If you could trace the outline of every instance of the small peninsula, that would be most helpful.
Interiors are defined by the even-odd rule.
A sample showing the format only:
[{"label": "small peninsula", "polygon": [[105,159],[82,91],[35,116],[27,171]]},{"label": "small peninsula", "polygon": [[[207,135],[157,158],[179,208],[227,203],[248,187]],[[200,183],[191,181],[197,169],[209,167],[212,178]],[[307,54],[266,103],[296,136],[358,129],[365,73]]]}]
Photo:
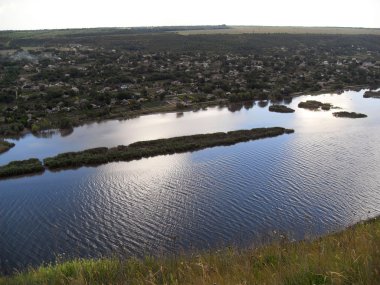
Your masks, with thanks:
[{"label": "small peninsula", "polygon": [[11,143],[7,141],[0,140],[0,154],[5,152],[14,147],[16,145],[13,143]]},{"label": "small peninsula", "polygon": [[366,91],[363,96],[365,98],[373,98],[380,99],[380,91]]}]

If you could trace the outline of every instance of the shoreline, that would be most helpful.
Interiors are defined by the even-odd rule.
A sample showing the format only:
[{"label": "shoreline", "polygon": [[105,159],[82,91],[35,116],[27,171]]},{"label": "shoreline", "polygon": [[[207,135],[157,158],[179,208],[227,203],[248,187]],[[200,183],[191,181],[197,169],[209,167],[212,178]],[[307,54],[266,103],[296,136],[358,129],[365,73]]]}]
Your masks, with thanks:
[{"label": "shoreline", "polygon": [[16,145],[13,143],[11,143],[5,140],[1,140],[0,138],[0,155],[8,151],[14,147]]},{"label": "shoreline", "polygon": [[[150,108],[132,111],[128,112],[125,116],[118,113],[105,116],[97,120],[92,118],[88,118],[72,125],[71,129],[62,129],[54,128],[41,131],[37,133],[33,133],[31,129],[24,129],[19,135],[3,136],[0,138],[17,140],[29,134],[32,134],[37,136],[46,132],[54,132],[65,131],[80,127],[88,124],[99,123],[115,120],[122,121],[155,114],[164,114],[194,111],[209,107],[215,107],[220,106],[225,107],[229,104],[243,103],[248,101],[229,102],[228,99],[219,99],[217,100],[187,105],[179,110],[175,105],[170,105]],[[338,93],[341,91],[352,91],[369,89],[370,85],[354,85],[345,87],[341,90],[337,90],[334,88],[324,88],[323,90],[307,92],[298,92],[290,94],[287,98],[295,98],[303,96],[316,96],[325,94]],[[256,99],[251,99],[255,102],[260,101]],[[269,101],[272,99],[265,99]]]}]

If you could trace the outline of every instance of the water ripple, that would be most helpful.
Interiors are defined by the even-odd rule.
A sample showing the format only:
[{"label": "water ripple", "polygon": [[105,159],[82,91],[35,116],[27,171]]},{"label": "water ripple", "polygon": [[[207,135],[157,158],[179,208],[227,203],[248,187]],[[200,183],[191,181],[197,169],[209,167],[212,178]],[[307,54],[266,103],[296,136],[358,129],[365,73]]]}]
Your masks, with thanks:
[{"label": "water ripple", "polygon": [[[65,257],[95,257],[117,253],[122,256],[166,253],[193,248],[202,249],[233,243],[246,245],[273,237],[273,231],[285,233],[292,238],[303,238],[309,235],[320,234],[339,229],[365,218],[380,214],[380,154],[378,150],[380,143],[378,109],[380,101],[370,102],[353,95],[328,97],[336,105],[359,104],[367,109],[368,119],[360,121],[334,119],[323,112],[309,113],[305,110],[298,110],[294,115],[285,117],[271,114],[260,121],[255,109],[230,117],[229,113],[222,113],[222,121],[228,123],[230,119],[250,127],[277,124],[296,128],[296,134],[240,144],[228,147],[219,147],[196,152],[156,157],[127,163],[121,162],[90,168],[53,173],[47,172],[42,176],[4,181],[0,182],[0,270],[52,261],[59,255]],[[294,106],[306,98],[296,98],[293,102]]]}]

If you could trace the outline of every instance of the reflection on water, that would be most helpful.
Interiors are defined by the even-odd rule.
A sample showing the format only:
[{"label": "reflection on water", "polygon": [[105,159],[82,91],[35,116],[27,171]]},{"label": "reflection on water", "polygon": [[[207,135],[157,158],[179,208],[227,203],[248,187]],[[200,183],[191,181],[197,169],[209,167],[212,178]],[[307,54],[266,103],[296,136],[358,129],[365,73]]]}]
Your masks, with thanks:
[{"label": "reflection on water", "polygon": [[245,109],[248,110],[252,108],[254,108],[252,107],[256,104],[255,103],[254,101],[247,101],[243,103]]},{"label": "reflection on water", "polygon": [[293,97],[289,97],[291,96],[287,97],[284,97],[283,102],[285,105],[288,105],[292,103],[293,99]]},{"label": "reflection on water", "polygon": [[63,129],[59,130],[61,137],[66,137],[70,135],[74,132],[74,129],[72,128],[68,128],[70,129]]},{"label": "reflection on water", "polygon": [[268,106],[269,101],[267,100],[261,100],[263,101],[259,101],[258,104],[259,107],[264,108]]},{"label": "reflection on water", "polygon": [[243,108],[243,104],[242,102],[239,102],[235,103],[230,103],[228,106],[228,111],[232,112],[236,112],[241,110]]},{"label": "reflection on water", "polygon": [[[379,100],[362,98],[362,92],[347,92],[342,95],[327,95],[294,98],[289,106],[297,111],[292,114],[269,113],[266,107],[240,108],[240,111],[229,112],[227,108],[211,108],[207,111],[185,112],[179,118],[175,113],[146,116],[123,122],[113,121],[76,128],[71,135],[64,137],[55,134],[50,140],[28,136],[18,142],[17,151],[5,155],[3,161],[19,155],[43,157],[62,150],[49,145],[56,142],[65,149],[70,150],[92,146],[112,146],[145,139],[199,133],[269,126],[281,126],[295,129],[297,133],[226,147],[218,147],[190,153],[162,156],[130,162],[113,163],[93,168],[85,168],[54,173],[48,172],[41,176],[0,181],[0,266],[2,270],[54,260],[59,253],[69,257],[94,257],[118,253],[123,256],[164,253],[193,248],[199,249],[229,244],[249,245],[271,236],[274,230],[287,233],[291,238],[302,238],[309,234],[321,234],[342,228],[359,220],[380,214],[380,165]],[[332,111],[310,111],[297,108],[298,102],[313,99],[341,107],[345,110],[366,113],[369,118],[357,120],[333,118]]]}]

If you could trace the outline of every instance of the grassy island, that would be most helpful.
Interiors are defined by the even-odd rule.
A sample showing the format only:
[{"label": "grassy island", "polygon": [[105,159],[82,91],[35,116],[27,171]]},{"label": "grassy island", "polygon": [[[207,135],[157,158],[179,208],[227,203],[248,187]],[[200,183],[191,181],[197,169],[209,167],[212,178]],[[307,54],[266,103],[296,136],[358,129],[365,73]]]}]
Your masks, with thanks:
[{"label": "grassy island", "polygon": [[129,161],[148,157],[199,150],[206,148],[218,146],[232,145],[241,142],[276,136],[295,131],[277,127],[273,128],[260,128],[249,130],[243,130],[233,131],[225,133],[221,132],[217,133],[205,134],[177,137],[172,138],[138,142],[125,146],[120,146],[112,148],[101,147],[78,152],[72,152],[60,154],[54,157],[44,159],[45,166],[49,169],[56,169],[96,165],[118,161]]},{"label": "grassy island", "polygon": [[309,100],[305,102],[300,102],[298,106],[299,108],[303,108],[311,110],[317,110],[320,108],[327,111],[331,109],[333,107],[331,104],[327,103],[323,103],[318,101],[313,100]]},{"label": "grassy island", "polygon": [[343,112],[336,112],[332,114],[336,117],[343,118],[366,118],[367,116],[367,115],[359,113],[351,112],[341,111]]},{"label": "grassy island", "polygon": [[4,178],[18,176],[22,175],[39,173],[43,172],[45,169],[42,164],[41,161],[35,158],[34,158],[26,160],[9,162],[11,163],[8,164],[0,167],[0,178]]},{"label": "grassy island", "polygon": [[5,152],[14,147],[15,145],[16,144],[5,141],[0,140],[0,154]]},{"label": "grassy island", "polygon": [[291,113],[295,112],[295,110],[283,105],[272,105],[269,107],[269,111],[271,112],[284,113]]},{"label": "grassy island", "polygon": [[223,132],[207,134],[194,135],[147,141],[133,143],[128,146],[121,145],[113,148],[101,147],[75,152],[62,153],[54,157],[44,159],[44,166],[39,159],[32,159],[21,161],[15,161],[0,167],[0,179],[17,176],[25,174],[33,174],[42,172],[46,169],[54,170],[68,168],[77,168],[83,166],[94,166],[111,162],[122,161],[130,161],[148,157],[199,150],[212,147],[232,145],[237,143],[293,133],[294,130],[277,127],[271,128],[259,128],[248,130],[241,130],[224,133]]},{"label": "grassy island", "polygon": [[363,96],[365,98],[375,98],[380,99],[380,91],[366,91]]},{"label": "grassy island", "polygon": [[183,254],[172,258],[148,257],[144,259],[137,259],[133,258],[125,260],[111,259],[89,260],[81,259],[45,266],[25,272],[6,277],[0,277],[0,285],[25,284],[151,284],[190,284],[203,285],[216,284],[220,285],[247,284],[377,284],[380,279],[380,220],[377,219],[355,225],[339,233],[330,235],[311,241],[303,241],[292,243],[280,238],[278,242],[259,248],[239,250],[234,248],[228,248],[223,250],[189,254]]}]

